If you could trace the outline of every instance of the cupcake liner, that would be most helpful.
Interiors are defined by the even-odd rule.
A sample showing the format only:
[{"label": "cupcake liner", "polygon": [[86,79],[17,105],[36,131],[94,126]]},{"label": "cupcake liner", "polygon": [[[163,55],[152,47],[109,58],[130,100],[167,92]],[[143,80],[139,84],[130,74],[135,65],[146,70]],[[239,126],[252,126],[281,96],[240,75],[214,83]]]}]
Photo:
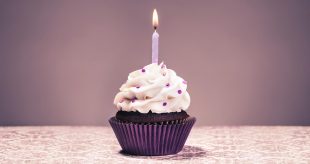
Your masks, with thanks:
[{"label": "cupcake liner", "polygon": [[196,120],[196,117],[191,117],[185,120],[173,122],[156,124],[146,124],[128,123],[122,122],[118,120],[113,116],[109,121],[120,145],[125,153],[130,154],[136,155],[155,156],[173,154],[175,154],[181,151],[192,128]]}]

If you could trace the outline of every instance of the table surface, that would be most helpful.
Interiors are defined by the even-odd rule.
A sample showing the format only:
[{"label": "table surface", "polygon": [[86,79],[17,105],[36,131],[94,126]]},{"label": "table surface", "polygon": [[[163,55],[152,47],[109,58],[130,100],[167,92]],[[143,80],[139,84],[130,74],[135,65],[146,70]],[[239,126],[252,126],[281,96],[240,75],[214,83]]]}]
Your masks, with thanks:
[{"label": "table surface", "polygon": [[0,163],[126,163],[204,163],[208,162],[215,163],[310,163],[310,127],[286,126],[253,126],[215,127],[194,127],[182,151],[176,155],[160,156],[153,157],[125,155],[120,152],[121,149],[111,128],[109,127],[80,127],[56,126],[32,127],[26,126],[24,127],[0,127]]}]

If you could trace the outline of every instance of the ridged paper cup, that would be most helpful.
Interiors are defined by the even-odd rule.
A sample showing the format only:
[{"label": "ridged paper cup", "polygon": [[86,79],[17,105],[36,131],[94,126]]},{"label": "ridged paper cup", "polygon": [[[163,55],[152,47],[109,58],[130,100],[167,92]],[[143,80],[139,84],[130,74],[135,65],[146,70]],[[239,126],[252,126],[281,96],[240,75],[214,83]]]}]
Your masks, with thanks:
[{"label": "ridged paper cup", "polygon": [[118,120],[113,116],[109,121],[120,145],[125,153],[134,155],[153,156],[167,155],[171,154],[175,154],[181,151],[192,128],[196,120],[196,117],[189,117],[188,119],[180,121],[175,121],[164,123],[152,124],[127,123]]}]

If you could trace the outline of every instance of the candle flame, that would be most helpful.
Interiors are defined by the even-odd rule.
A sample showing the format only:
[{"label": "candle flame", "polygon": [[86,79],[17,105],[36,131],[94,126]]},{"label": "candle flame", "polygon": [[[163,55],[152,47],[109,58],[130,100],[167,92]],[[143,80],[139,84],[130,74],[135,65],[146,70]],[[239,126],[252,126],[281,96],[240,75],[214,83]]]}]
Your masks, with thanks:
[{"label": "candle flame", "polygon": [[156,9],[154,9],[153,14],[153,26],[156,31],[157,28],[159,23],[158,20],[158,15]]}]

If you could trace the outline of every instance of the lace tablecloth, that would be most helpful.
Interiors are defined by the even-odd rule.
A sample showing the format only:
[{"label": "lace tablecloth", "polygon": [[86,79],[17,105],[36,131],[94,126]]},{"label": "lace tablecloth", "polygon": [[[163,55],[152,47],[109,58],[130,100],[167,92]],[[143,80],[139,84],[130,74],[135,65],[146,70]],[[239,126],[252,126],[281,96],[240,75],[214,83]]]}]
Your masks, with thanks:
[{"label": "lace tablecloth", "polygon": [[282,126],[249,126],[227,127],[194,127],[182,151],[175,155],[151,157],[141,156],[133,156],[122,153],[121,149],[111,128],[109,127],[79,127],[57,126],[33,127],[24,126],[26,127],[0,127],[0,163],[84,163],[144,163],[220,163],[310,163],[310,127]]}]

